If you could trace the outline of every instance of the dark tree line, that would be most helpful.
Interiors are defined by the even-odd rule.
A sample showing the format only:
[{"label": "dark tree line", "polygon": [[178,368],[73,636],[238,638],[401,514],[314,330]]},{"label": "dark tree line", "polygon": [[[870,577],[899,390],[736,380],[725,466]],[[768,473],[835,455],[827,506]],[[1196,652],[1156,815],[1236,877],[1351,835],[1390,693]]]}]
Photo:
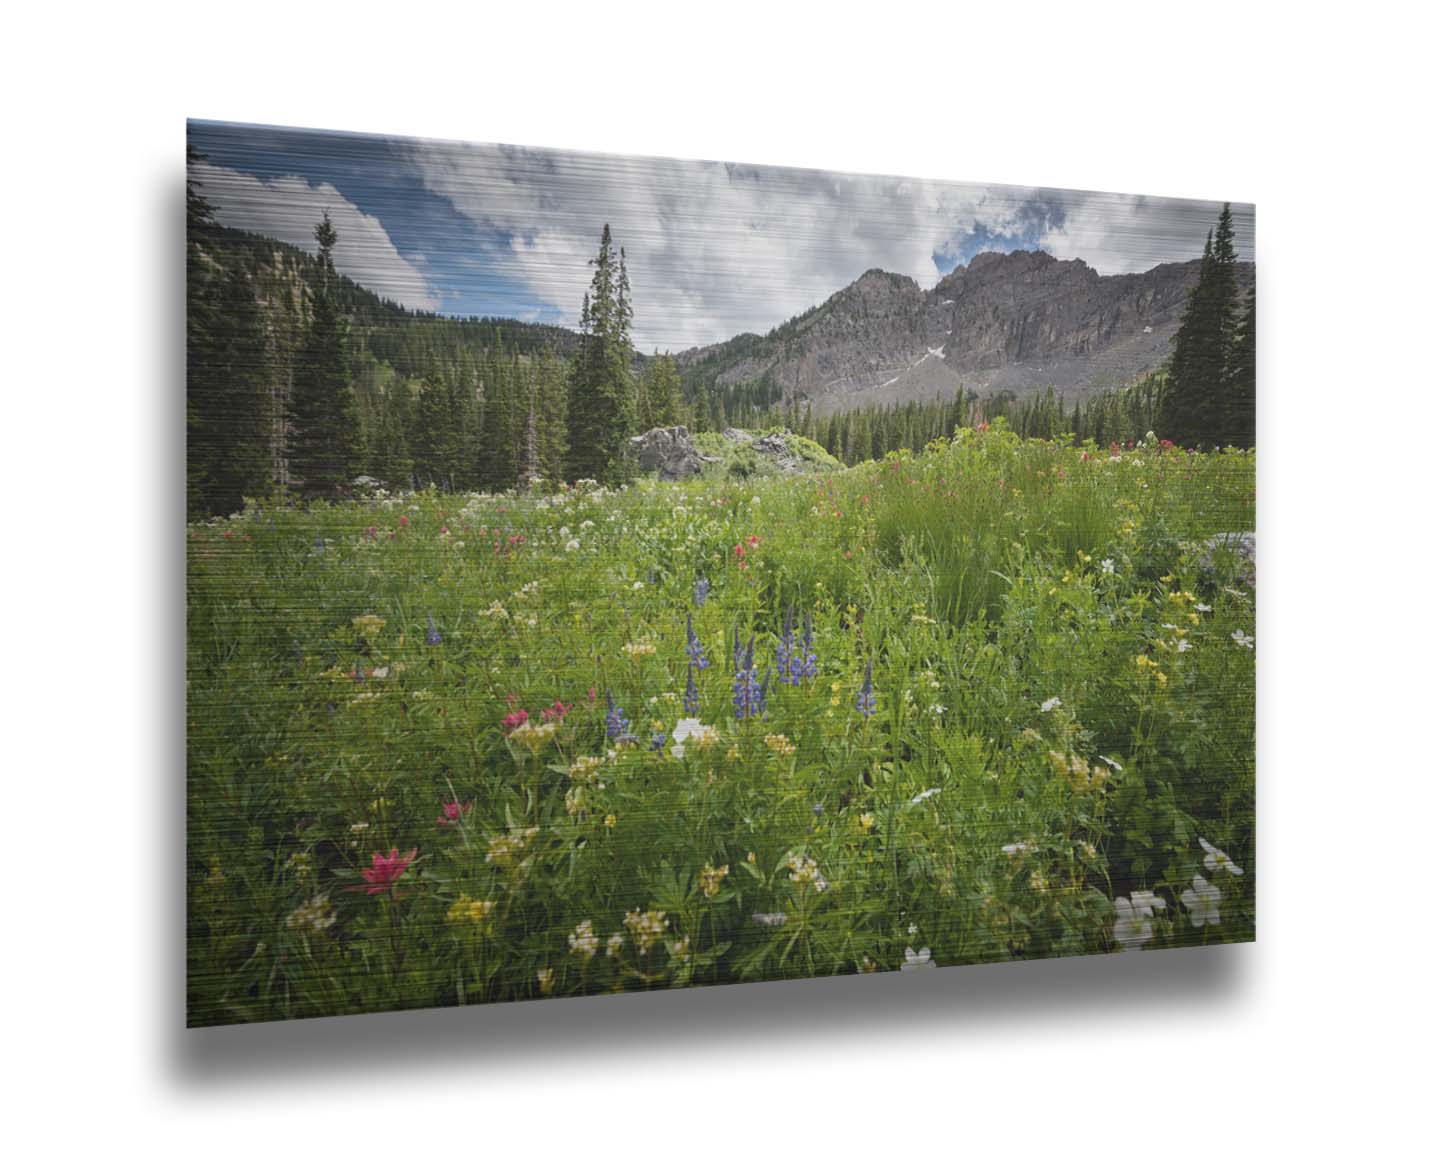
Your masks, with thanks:
[{"label": "dark tree line", "polygon": [[187,181],[187,507],[192,517],[232,512],[252,497],[336,498],[345,494],[361,474],[394,488],[431,484],[450,490],[523,488],[540,480],[625,479],[624,441],[640,427],[686,422],[675,364],[668,356],[652,356],[640,367],[630,342],[631,302],[623,250],[614,249],[608,227],[602,237],[579,336],[562,328],[500,320],[461,320],[408,311],[374,296],[336,272],[333,255],[339,236],[327,216],[316,223],[317,258],[276,242],[221,228],[197,183]]},{"label": "dark tree line", "polygon": [[785,408],[756,415],[755,423],[762,424],[781,418],[787,427],[816,442],[846,466],[883,457],[891,451],[919,452],[932,441],[952,438],[957,430],[1003,419],[1009,428],[1026,438],[1057,439],[1069,436],[1077,443],[1093,441],[1101,447],[1140,440],[1155,428],[1164,387],[1164,373],[1153,373],[1129,386],[1069,401],[1050,390],[1020,397],[1006,390],[982,396],[972,391],[941,398],[818,416],[792,399]]}]

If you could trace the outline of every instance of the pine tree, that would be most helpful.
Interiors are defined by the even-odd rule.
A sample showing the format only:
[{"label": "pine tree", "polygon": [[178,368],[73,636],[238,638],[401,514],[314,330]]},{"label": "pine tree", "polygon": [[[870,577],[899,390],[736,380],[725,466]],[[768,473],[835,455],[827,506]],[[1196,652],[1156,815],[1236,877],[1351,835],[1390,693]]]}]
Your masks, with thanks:
[{"label": "pine tree", "polygon": [[[247,495],[262,495],[269,478],[267,354],[261,317],[252,278],[238,260],[220,268],[206,255],[205,244],[215,229],[213,210],[194,181],[187,178],[187,507],[192,516],[221,514],[240,510]],[[202,158],[191,149],[187,158],[192,164]]]},{"label": "pine tree", "polygon": [[410,387],[407,381],[395,376],[390,380],[377,404],[378,425],[370,441],[371,446],[369,470],[391,488],[405,487],[411,483],[414,466],[408,436],[411,419]]},{"label": "pine tree", "polygon": [[633,354],[629,338],[631,314],[628,277],[623,249],[615,260],[609,224],[604,227],[598,254],[591,262],[594,268],[591,286],[582,303],[582,345],[572,367],[568,412],[569,440],[567,471],[572,479],[591,478],[613,481],[622,477],[625,469],[623,451],[635,423],[635,389],[630,370]]},{"label": "pine tree", "polygon": [[540,431],[537,413],[536,395],[537,387],[533,375],[528,382],[527,393],[527,408],[523,427],[518,484],[519,491],[528,492],[540,475]]},{"label": "pine tree", "polygon": [[[213,447],[208,436],[207,403],[214,391],[214,374],[219,358],[213,335],[218,306],[210,264],[206,257],[204,243],[214,225],[213,208],[200,192],[200,183],[189,176],[187,170],[186,195],[187,263],[186,268],[187,311],[186,317],[187,401],[187,512],[194,518],[210,512],[210,479],[214,466]],[[187,153],[187,168],[204,158],[191,147]]]},{"label": "pine tree", "polygon": [[414,455],[414,468],[419,482],[443,488],[449,483],[451,470],[450,419],[450,406],[447,385],[434,366],[421,382],[414,414],[414,429],[412,440]]},{"label": "pine tree", "polygon": [[1238,403],[1229,395],[1232,381],[1229,369],[1237,337],[1238,319],[1236,309],[1237,273],[1232,214],[1228,203],[1223,206],[1216,228],[1207,234],[1198,281],[1187,302],[1167,371],[1168,382],[1159,413],[1160,434],[1182,445],[1195,446],[1221,444],[1230,434],[1231,420],[1227,415]]},{"label": "pine tree", "polygon": [[1225,403],[1223,412],[1224,442],[1230,445],[1247,448],[1255,446],[1256,437],[1256,290],[1253,284],[1248,292],[1226,369]]},{"label": "pine tree", "polygon": [[637,407],[637,428],[674,427],[680,422],[681,408],[678,370],[671,356],[656,355],[647,364],[640,383]]},{"label": "pine tree", "polygon": [[320,270],[319,285],[313,292],[312,313],[306,339],[298,357],[290,399],[291,470],[306,497],[332,496],[343,490],[360,455],[360,427],[351,381],[348,325],[340,311],[337,280],[332,255],[338,236],[326,213],[314,233],[319,248]]},{"label": "pine tree", "polygon": [[539,351],[536,367],[540,417],[540,472],[549,480],[560,480],[564,477],[567,439],[568,380],[563,363],[548,345]]}]

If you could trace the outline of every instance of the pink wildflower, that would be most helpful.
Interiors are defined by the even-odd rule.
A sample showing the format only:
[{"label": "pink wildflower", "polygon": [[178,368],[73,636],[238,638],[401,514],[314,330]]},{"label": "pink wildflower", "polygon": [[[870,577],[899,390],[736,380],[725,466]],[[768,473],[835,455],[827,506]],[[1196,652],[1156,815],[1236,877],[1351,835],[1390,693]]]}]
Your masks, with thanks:
[{"label": "pink wildflower", "polygon": [[402,856],[397,848],[392,848],[388,856],[383,856],[379,853],[373,853],[372,867],[362,869],[362,876],[366,882],[365,892],[369,895],[389,893],[414,860],[419,850],[413,848]]}]

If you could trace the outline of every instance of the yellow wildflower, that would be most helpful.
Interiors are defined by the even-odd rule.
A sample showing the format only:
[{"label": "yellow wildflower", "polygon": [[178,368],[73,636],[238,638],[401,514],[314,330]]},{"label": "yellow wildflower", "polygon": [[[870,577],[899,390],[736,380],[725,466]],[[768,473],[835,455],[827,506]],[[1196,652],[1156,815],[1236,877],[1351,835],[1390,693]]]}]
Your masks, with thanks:
[{"label": "yellow wildflower", "polygon": [[668,927],[668,916],[664,911],[653,910],[642,913],[637,909],[625,914],[624,923],[636,944],[637,948],[642,954],[647,952],[664,934]]},{"label": "yellow wildflower", "polygon": [[493,909],[494,905],[492,901],[472,899],[463,894],[452,905],[447,913],[447,921],[456,924],[470,923],[476,925],[481,924]]},{"label": "yellow wildflower", "polygon": [[361,635],[371,638],[375,636],[385,627],[386,621],[377,615],[371,614],[366,614],[352,618],[352,625]]},{"label": "yellow wildflower", "polygon": [[795,752],[795,745],[789,738],[780,733],[767,733],[764,739],[766,746],[778,755],[787,755]]},{"label": "yellow wildflower", "polygon": [[707,864],[702,867],[699,881],[700,887],[705,897],[713,899],[719,892],[722,883],[729,871],[728,864],[717,867]]}]

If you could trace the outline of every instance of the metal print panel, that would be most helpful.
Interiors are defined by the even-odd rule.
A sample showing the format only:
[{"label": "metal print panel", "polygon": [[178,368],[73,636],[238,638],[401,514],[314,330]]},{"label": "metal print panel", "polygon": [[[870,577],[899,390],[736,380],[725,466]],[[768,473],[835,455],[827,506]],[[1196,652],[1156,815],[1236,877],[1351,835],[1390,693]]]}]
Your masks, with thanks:
[{"label": "metal print panel", "polygon": [[201,1025],[831,975],[917,977],[937,966],[1246,941],[1255,935],[1255,274],[1252,206],[191,122],[187,163],[187,666],[188,1022]]}]

